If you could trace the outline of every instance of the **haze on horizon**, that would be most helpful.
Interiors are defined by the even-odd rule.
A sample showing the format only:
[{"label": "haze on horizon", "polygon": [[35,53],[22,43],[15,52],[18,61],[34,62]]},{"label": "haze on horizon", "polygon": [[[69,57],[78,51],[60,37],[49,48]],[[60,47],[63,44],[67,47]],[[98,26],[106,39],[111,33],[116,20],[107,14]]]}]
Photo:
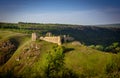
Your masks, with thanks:
[{"label": "haze on horizon", "polygon": [[120,1],[118,0],[1,0],[0,3],[0,22],[9,22],[14,23],[22,21],[22,22],[26,22],[43,23],[54,23],[71,24],[89,25],[101,24],[105,24],[120,23]]}]

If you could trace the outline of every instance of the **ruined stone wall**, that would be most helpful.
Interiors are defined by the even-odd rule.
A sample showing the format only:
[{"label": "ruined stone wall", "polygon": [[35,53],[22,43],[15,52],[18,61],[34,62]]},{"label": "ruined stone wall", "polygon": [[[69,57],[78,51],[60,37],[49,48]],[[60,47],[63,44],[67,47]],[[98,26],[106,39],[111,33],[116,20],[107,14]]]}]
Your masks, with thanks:
[{"label": "ruined stone wall", "polygon": [[[44,37],[40,37],[40,39],[46,41],[54,43],[58,43],[56,44],[60,45],[65,42],[72,41],[75,39],[73,37],[65,36],[67,35],[61,36],[52,36],[52,34],[50,33],[45,34],[48,35]],[[32,41],[36,41],[37,39],[38,38],[36,33],[32,33]]]},{"label": "ruined stone wall", "polygon": [[41,40],[44,40],[49,42],[56,43],[59,45],[61,45],[61,37],[59,36],[55,36],[51,37],[40,37]]}]

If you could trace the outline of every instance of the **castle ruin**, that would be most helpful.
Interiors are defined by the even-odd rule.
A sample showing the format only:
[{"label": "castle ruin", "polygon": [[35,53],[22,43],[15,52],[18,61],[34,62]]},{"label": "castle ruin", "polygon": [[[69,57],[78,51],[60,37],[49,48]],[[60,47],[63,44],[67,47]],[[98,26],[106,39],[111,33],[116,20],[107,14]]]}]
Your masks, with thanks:
[{"label": "castle ruin", "polygon": [[[43,36],[42,36],[38,39],[43,40],[48,42],[57,43],[58,45],[62,45],[62,43],[69,41],[75,40],[73,38],[65,35],[61,36],[52,36],[52,33],[48,32],[45,37]],[[38,36],[34,33],[32,33],[32,41],[36,41],[37,37]]]}]

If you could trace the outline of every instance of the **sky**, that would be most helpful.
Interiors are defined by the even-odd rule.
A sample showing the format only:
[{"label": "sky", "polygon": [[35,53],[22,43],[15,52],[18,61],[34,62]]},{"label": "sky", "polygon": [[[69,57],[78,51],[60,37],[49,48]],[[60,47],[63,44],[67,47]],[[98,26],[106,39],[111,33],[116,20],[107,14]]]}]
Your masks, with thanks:
[{"label": "sky", "polygon": [[0,0],[0,22],[8,22],[12,23],[23,22],[42,23],[52,23],[69,24],[88,25],[103,24],[109,24],[116,23],[120,23],[120,0]]}]

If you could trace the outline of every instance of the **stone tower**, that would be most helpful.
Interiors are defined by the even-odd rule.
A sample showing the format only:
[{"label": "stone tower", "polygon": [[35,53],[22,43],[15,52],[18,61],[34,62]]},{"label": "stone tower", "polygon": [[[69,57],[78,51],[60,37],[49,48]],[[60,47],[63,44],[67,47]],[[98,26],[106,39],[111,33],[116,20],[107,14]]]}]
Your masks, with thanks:
[{"label": "stone tower", "polygon": [[32,41],[36,41],[37,37],[36,33],[32,33]]},{"label": "stone tower", "polygon": [[58,45],[59,45],[63,44],[61,42],[61,36],[58,36]]}]

